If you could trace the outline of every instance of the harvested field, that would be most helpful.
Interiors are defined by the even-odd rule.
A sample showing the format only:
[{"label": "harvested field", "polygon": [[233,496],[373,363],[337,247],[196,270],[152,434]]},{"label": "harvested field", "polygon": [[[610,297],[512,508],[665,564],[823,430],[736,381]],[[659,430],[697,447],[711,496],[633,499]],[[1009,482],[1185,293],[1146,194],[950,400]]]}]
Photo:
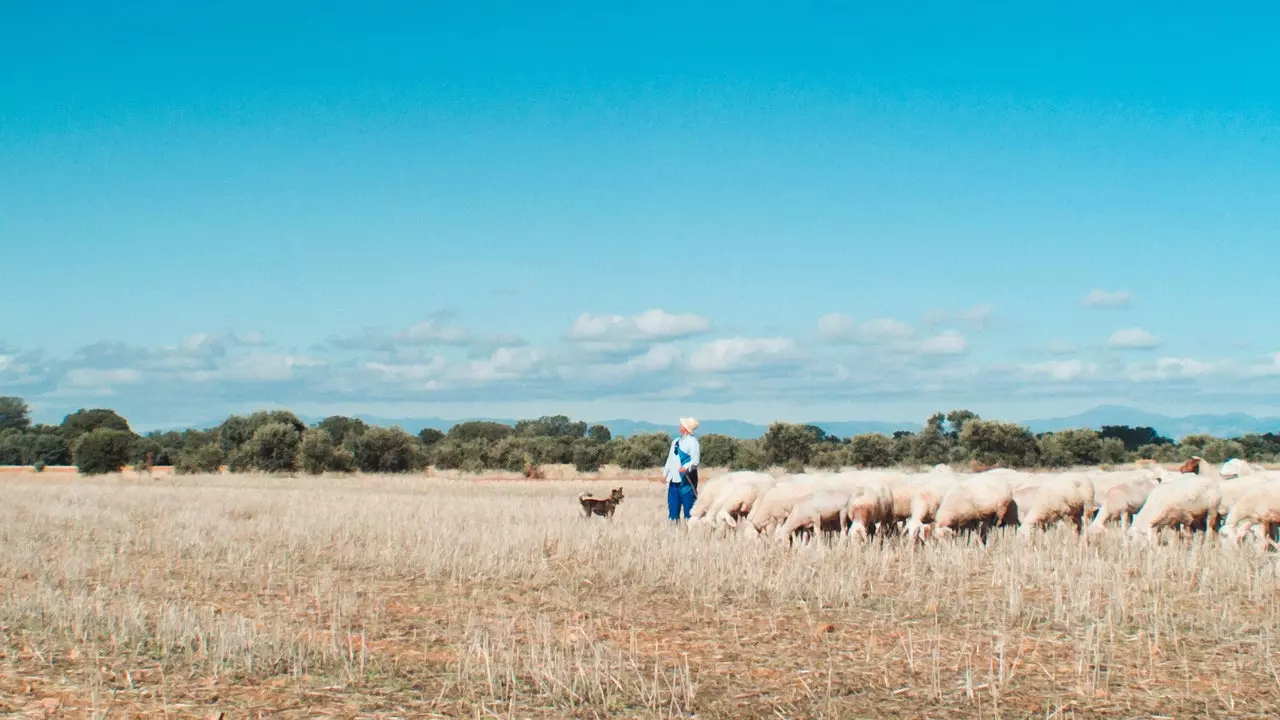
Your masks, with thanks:
[{"label": "harvested field", "polygon": [[[1247,545],[1231,550],[1201,536],[1150,547],[1126,545],[1115,527],[1089,544],[1062,526],[1024,539],[1002,530],[987,547],[967,540],[936,540],[920,546],[894,538],[789,548],[764,538],[690,533],[667,525],[663,486],[646,482],[474,481],[416,477],[275,478],[229,475],[140,479],[10,474],[0,478],[0,715],[19,717],[355,717],[772,717],[1280,717],[1280,585],[1275,554]],[[583,519],[575,496],[586,488],[601,494],[621,483],[627,493],[613,520]]]}]

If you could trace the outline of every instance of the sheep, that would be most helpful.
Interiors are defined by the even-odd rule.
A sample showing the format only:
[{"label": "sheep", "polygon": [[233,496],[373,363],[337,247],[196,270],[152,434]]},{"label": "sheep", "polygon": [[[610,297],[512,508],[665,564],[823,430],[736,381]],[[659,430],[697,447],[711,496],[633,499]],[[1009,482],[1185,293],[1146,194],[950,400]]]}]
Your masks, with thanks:
[{"label": "sheep", "polygon": [[1012,504],[1012,489],[1006,475],[988,472],[975,475],[952,486],[943,498],[935,516],[936,527],[942,534],[951,534],[958,530],[976,529],[985,543],[991,527],[1003,524]]},{"label": "sheep", "polygon": [[1027,535],[1036,527],[1042,528],[1060,519],[1069,518],[1080,532],[1092,513],[1094,502],[1094,484],[1086,474],[1074,472],[1051,476],[1038,486],[1025,513],[1020,503],[1018,507],[1019,534]]},{"label": "sheep", "polygon": [[757,480],[763,477],[774,478],[766,473],[751,471],[734,471],[722,475],[712,476],[700,482],[696,499],[690,511],[690,525],[710,521],[706,517],[721,495],[730,487],[742,482]]},{"label": "sheep", "polygon": [[1098,511],[1089,527],[1089,533],[1100,533],[1104,528],[1106,523],[1116,520],[1123,522],[1131,522],[1133,517],[1143,506],[1151,492],[1161,481],[1160,476],[1156,475],[1141,479],[1137,479],[1109,488],[1104,495]]},{"label": "sheep", "polygon": [[746,526],[757,533],[762,533],[786,521],[795,505],[815,493],[818,487],[816,478],[799,475],[781,477],[778,482],[760,497],[756,501],[747,516]]},{"label": "sheep", "polygon": [[1224,479],[1229,479],[1245,475],[1251,475],[1257,472],[1255,468],[1246,461],[1236,458],[1231,458],[1224,462],[1220,469],[1220,473]]},{"label": "sheep", "polygon": [[855,535],[861,537],[873,537],[879,528],[886,528],[893,524],[893,494],[885,477],[872,475],[854,477],[848,487],[850,494],[843,530],[846,535]]},{"label": "sheep", "polygon": [[775,529],[775,537],[780,541],[792,538],[797,531],[810,528],[814,534],[823,531],[844,531],[852,498],[852,491],[834,487],[824,487],[815,491],[794,505],[784,522]]},{"label": "sheep", "polygon": [[1238,545],[1245,533],[1253,530],[1272,547],[1276,547],[1276,530],[1280,525],[1280,481],[1273,480],[1253,487],[1234,503],[1220,531],[1223,537]]},{"label": "sheep", "polygon": [[1023,517],[1029,513],[1039,491],[1040,485],[1029,485],[1013,491],[1011,505],[1002,525],[1007,526],[1017,526],[1021,524]]},{"label": "sheep", "polygon": [[720,494],[708,514],[709,522],[714,525],[723,524],[731,528],[736,528],[738,520],[746,517],[757,500],[777,483],[777,479],[770,475],[759,473],[760,477],[744,478],[724,489]]},{"label": "sheep", "polygon": [[909,512],[902,531],[906,536],[924,540],[928,526],[935,521],[937,511],[948,491],[961,481],[958,477],[941,474],[914,483],[910,493]]},{"label": "sheep", "polygon": [[1224,480],[1218,484],[1221,495],[1218,510],[1218,515],[1220,519],[1224,520],[1238,501],[1254,489],[1271,481],[1269,477],[1255,474],[1235,477],[1231,479]]},{"label": "sheep", "polygon": [[1217,481],[1194,473],[1188,473],[1174,479],[1165,481],[1153,488],[1142,507],[1134,517],[1129,529],[1129,536],[1134,539],[1144,537],[1152,541],[1156,540],[1158,528],[1173,527],[1194,529],[1202,525],[1205,530],[1216,528],[1222,494]]}]

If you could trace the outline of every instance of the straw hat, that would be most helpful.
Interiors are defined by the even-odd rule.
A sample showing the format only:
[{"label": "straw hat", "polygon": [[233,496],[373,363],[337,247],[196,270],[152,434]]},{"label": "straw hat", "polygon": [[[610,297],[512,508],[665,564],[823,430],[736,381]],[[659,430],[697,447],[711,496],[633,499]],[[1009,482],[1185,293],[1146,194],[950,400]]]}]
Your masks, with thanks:
[{"label": "straw hat", "polygon": [[690,417],[686,418],[681,418],[679,421],[680,427],[692,433],[698,428],[699,423],[695,418]]}]

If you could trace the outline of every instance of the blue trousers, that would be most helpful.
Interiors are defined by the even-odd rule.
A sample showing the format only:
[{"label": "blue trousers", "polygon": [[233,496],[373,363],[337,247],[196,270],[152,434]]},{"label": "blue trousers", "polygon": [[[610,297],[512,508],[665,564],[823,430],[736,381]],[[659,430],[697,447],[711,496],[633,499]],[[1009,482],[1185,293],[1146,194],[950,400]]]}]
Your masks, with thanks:
[{"label": "blue trousers", "polygon": [[696,493],[687,480],[683,480],[679,483],[668,482],[668,489],[667,498],[670,521],[679,521],[681,510],[685,519],[690,518],[691,510],[696,498]]}]

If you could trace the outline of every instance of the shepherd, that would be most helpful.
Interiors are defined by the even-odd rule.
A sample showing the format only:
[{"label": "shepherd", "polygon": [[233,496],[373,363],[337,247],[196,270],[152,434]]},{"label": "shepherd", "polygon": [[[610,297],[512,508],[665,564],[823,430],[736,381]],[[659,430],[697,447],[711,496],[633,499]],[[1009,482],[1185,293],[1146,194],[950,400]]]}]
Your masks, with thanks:
[{"label": "shepherd", "polygon": [[664,474],[668,484],[668,499],[669,519],[674,522],[678,522],[683,510],[683,516],[686,520],[690,518],[692,507],[696,499],[698,479],[697,471],[700,460],[700,448],[698,440],[693,434],[699,424],[695,418],[680,418],[679,423],[680,437],[676,438],[673,442],[664,467]]}]

